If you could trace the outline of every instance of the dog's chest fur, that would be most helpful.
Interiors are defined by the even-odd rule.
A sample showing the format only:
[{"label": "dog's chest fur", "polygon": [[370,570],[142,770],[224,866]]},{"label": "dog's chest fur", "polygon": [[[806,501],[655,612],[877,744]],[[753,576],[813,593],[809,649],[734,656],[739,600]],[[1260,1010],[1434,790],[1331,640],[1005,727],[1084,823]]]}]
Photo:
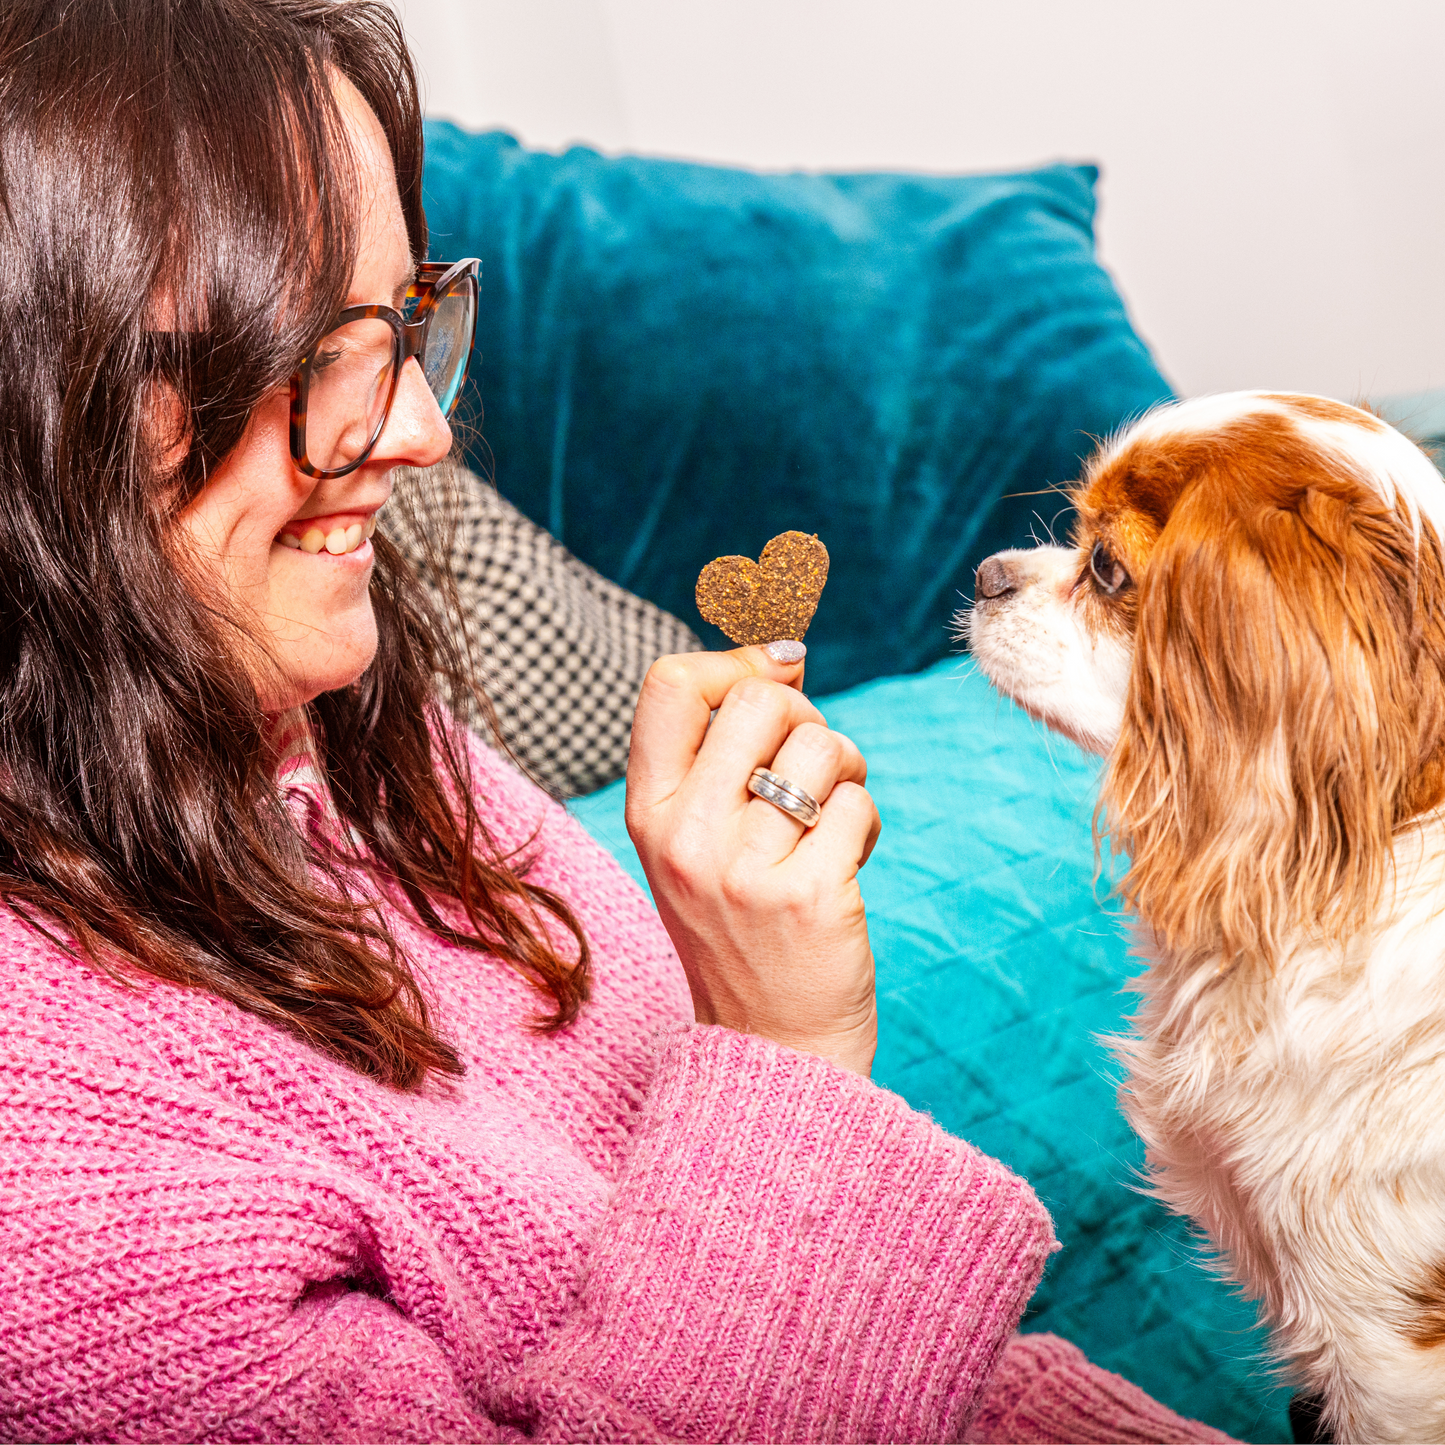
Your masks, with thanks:
[{"label": "dog's chest fur", "polygon": [[1225,1253],[1240,1284],[1263,1303],[1286,1352],[1299,1364],[1306,1387],[1328,1390],[1348,1411],[1347,1438],[1445,1440],[1445,821],[1436,816],[1398,839],[1396,880],[1371,934],[1344,948],[1298,948],[1267,978],[1240,966],[1225,975],[1205,963],[1186,973],[1169,956],[1143,949],[1151,965],[1137,985],[1145,1000],[1121,1049],[1130,1069],[1123,1105],[1148,1147],[1155,1190],[1166,1202],[1195,1218]]}]

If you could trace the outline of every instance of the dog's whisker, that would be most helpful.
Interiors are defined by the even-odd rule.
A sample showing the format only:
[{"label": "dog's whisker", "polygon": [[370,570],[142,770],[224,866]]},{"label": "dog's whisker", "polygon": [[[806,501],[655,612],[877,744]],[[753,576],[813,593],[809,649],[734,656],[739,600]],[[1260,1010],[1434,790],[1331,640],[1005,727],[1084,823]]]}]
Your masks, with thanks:
[{"label": "dog's whisker", "polygon": [[1059,483],[1053,483],[1041,489],[1004,494],[1000,494],[999,500],[1022,498],[1036,496],[1067,494],[1071,484]]},{"label": "dog's whisker", "polygon": [[1073,510],[1072,501],[1069,506],[1062,508],[1054,514],[1048,525],[1048,529],[1052,545],[1059,545],[1055,539],[1054,524],[1065,512]]}]

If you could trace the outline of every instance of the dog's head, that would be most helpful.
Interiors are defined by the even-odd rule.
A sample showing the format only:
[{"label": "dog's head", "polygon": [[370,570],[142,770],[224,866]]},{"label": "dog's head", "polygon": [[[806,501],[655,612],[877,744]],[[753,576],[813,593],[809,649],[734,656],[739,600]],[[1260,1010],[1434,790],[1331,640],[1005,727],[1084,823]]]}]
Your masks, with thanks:
[{"label": "dog's head", "polygon": [[975,604],[963,628],[988,678],[1035,717],[1109,759],[1100,806],[1104,827],[1132,859],[1122,892],[1175,955],[1273,959],[1300,933],[1352,931],[1377,903],[1398,825],[1445,800],[1445,571],[1445,482],[1421,450],[1372,414],[1318,397],[1241,392],[1159,408],[1100,449],[1074,492],[1074,545],[998,553],[977,569]]}]

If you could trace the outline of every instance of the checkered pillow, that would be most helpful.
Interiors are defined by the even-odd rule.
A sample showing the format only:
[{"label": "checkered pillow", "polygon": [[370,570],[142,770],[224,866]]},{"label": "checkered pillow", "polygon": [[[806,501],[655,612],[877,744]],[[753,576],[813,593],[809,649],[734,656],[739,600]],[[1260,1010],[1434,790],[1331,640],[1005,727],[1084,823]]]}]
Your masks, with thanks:
[{"label": "checkered pillow", "polygon": [[[657,656],[701,649],[699,638],[678,619],[611,582],[573,557],[559,542],[498,495],[492,486],[466,468],[445,463],[429,471],[398,474],[398,497],[382,517],[387,535],[417,568],[423,583],[440,604],[441,589],[429,578],[423,534],[434,539],[450,564],[461,603],[461,617],[447,617],[460,651],[471,660],[477,681],[493,705],[502,741],[531,776],[559,798],[592,792],[625,771],[633,712],[642,678]],[[486,737],[490,731],[473,708],[470,722]],[[448,528],[448,514],[459,506],[456,528]]]}]

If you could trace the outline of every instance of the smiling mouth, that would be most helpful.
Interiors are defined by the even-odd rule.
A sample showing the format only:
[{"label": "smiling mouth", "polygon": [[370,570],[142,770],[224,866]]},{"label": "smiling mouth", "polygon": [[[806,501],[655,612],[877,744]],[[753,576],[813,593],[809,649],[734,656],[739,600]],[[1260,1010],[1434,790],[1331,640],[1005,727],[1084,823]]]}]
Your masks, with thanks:
[{"label": "smiling mouth", "polygon": [[376,513],[360,514],[354,513],[296,519],[287,523],[277,535],[275,541],[285,547],[315,555],[324,552],[334,557],[357,551],[376,531]]}]

